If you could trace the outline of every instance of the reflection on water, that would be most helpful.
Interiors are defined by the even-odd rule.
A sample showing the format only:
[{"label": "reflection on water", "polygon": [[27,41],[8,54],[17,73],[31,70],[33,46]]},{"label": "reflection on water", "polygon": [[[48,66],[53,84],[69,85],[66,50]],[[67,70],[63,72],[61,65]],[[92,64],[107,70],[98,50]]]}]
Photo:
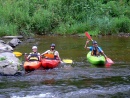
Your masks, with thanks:
[{"label": "reflection on water", "polygon": [[[115,64],[109,67],[101,66],[100,67],[94,66],[87,62],[86,58],[87,50],[84,49],[84,45],[86,40],[86,37],[72,37],[50,36],[52,37],[46,36],[40,36],[40,38],[36,38],[36,42],[32,43],[27,43],[20,45],[14,49],[16,50],[14,51],[19,51],[23,53],[27,52],[28,54],[31,50],[31,46],[36,44],[38,45],[38,49],[40,53],[41,53],[48,49],[51,43],[55,43],[56,44],[56,48],[60,53],[61,58],[66,58],[71,59],[75,62],[72,65],[68,64],[64,64],[56,68],[48,70],[37,70],[29,73],[22,76],[0,76],[0,98],[74,98],[72,97],[79,98],[129,98],[130,94],[130,60],[129,55],[130,47],[129,42],[130,44],[130,38],[119,38],[115,36],[110,36],[99,38],[93,37],[103,49],[106,55],[112,59],[115,63]],[[24,57],[20,57],[20,59],[24,60]]]}]

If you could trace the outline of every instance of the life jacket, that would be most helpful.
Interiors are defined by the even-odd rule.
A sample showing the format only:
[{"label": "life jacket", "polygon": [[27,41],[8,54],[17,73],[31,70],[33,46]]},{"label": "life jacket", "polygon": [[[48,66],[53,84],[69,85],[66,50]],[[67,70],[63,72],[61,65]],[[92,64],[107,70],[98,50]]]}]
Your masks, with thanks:
[{"label": "life jacket", "polygon": [[53,54],[54,56],[55,51],[56,50],[52,51],[51,50],[47,53],[49,54]]},{"label": "life jacket", "polygon": [[93,47],[92,52],[91,50],[91,55],[94,56],[99,56],[100,54],[99,49],[98,51],[98,47]]},{"label": "life jacket", "polygon": [[29,61],[39,61],[38,53],[36,52],[37,53],[32,52],[31,54],[30,52],[30,56]]},{"label": "life jacket", "polygon": [[50,59],[58,59],[56,55],[55,54],[55,50],[53,51],[50,50],[48,53],[49,54],[53,54],[54,56],[54,58],[47,58]]}]

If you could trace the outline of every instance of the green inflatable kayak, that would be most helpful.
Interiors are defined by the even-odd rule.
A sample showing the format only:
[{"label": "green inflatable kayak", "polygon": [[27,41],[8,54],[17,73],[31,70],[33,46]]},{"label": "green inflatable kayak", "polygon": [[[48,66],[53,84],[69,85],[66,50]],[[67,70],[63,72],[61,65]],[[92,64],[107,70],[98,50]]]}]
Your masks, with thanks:
[{"label": "green inflatable kayak", "polygon": [[94,65],[105,65],[106,60],[105,60],[104,56],[100,55],[102,56],[92,56],[90,51],[87,55],[87,58],[88,62],[89,62]]}]

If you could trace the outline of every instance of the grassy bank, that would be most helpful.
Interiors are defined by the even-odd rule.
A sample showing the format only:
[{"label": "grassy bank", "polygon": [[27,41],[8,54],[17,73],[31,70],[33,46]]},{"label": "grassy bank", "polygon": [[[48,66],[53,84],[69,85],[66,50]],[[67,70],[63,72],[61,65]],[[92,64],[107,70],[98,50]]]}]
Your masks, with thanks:
[{"label": "grassy bank", "polygon": [[36,34],[34,33],[41,34],[47,34],[51,33],[58,34],[71,34],[84,33],[85,31],[89,31],[92,35],[103,34],[112,34],[122,32],[129,33],[130,31],[130,1],[128,0],[1,0],[0,3],[0,32],[0,36],[9,35],[28,35],[28,37],[31,33]]}]

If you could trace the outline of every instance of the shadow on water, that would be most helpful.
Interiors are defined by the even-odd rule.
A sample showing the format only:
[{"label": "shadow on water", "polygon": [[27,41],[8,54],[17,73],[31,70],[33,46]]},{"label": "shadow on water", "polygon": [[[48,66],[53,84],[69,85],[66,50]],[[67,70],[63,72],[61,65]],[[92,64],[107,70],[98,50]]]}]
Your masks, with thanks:
[{"label": "shadow on water", "polygon": [[[29,73],[25,74],[22,76],[0,76],[0,97],[3,98],[74,98],[72,97],[79,98],[129,98],[130,94],[130,60],[129,55],[130,45],[128,44],[130,40],[129,41],[130,38],[119,38],[115,36],[111,36],[99,38],[94,38],[99,44],[103,49],[108,56],[109,57],[115,62],[115,64],[109,67],[101,66],[94,66],[87,62],[86,58],[87,50],[84,49],[84,46],[86,39],[85,37],[74,37],[44,36],[39,37],[41,38],[36,38],[36,42],[34,43],[28,43],[22,44],[14,49],[17,51],[30,53],[32,45],[36,44],[38,45],[38,49],[40,53],[48,49],[51,43],[55,43],[56,44],[56,48],[60,53],[61,58],[68,58],[73,60],[75,64],[69,65],[71,64],[64,64],[56,68],[47,70],[36,70]],[[24,57],[20,57],[20,59],[24,60]]]}]

